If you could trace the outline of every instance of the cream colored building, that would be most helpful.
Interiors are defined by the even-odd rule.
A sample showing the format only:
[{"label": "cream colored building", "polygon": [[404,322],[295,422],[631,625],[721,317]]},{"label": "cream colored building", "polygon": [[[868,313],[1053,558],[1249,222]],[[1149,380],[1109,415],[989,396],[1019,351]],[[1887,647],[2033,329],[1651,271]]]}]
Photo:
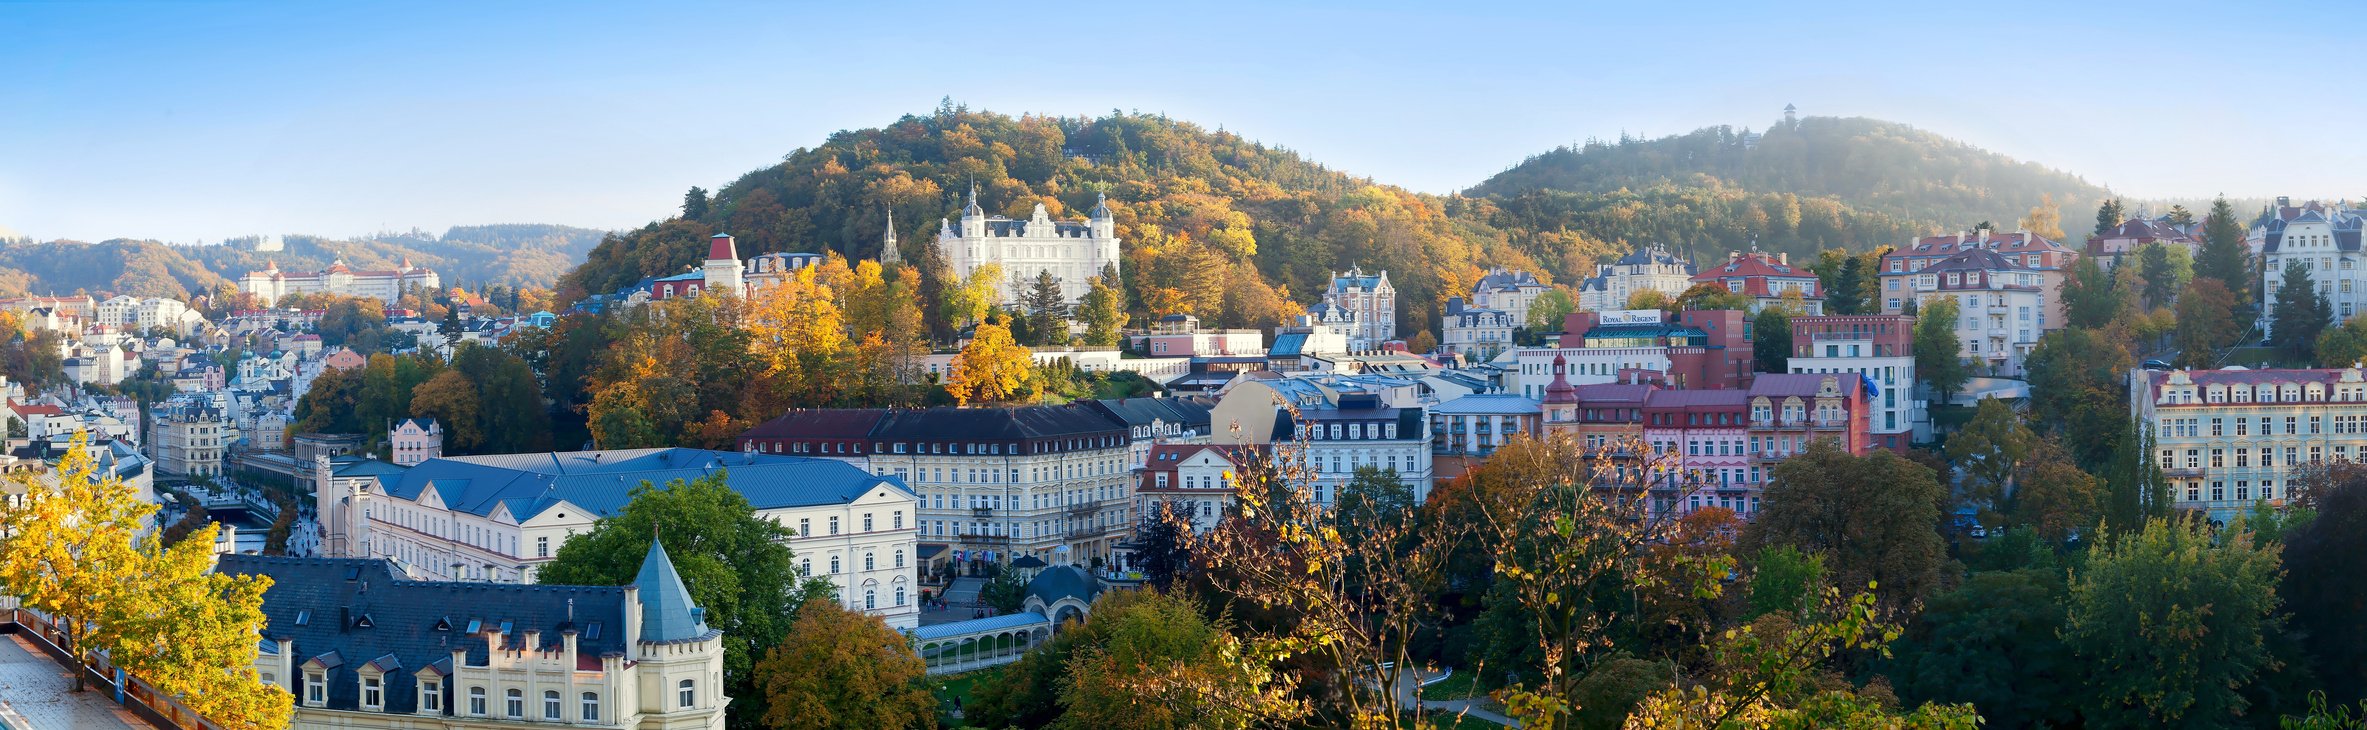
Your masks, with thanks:
[{"label": "cream colored building", "polygon": [[676,448],[435,458],[409,469],[373,460],[315,461],[316,501],[323,523],[325,556],[388,558],[421,579],[534,583],[536,570],[553,559],[565,541],[625,506],[630,490],[645,482],[661,485],[725,471],[728,485],[746,497],[757,514],[795,531],[788,545],[808,575],[829,580],[847,608],[881,617],[892,627],[911,628],[919,623],[916,499],[897,480],[878,477],[834,460]]},{"label": "cream colored building", "polygon": [[2227,522],[2259,503],[2281,505],[2291,498],[2297,466],[2332,461],[2367,462],[2367,379],[2357,367],[2328,369],[2131,371],[2132,416],[2151,428],[2155,441],[2154,457],[2168,481],[2174,508],[2204,511],[2215,521]]},{"label": "cream colored building", "polygon": [[946,545],[965,570],[1031,555],[1057,565],[1063,557],[1080,566],[1121,564],[1134,522],[1130,477],[1130,439],[1126,425],[1089,405],[1074,404],[1012,408],[939,408],[912,410],[832,409],[793,412],[742,434],[742,448],[755,452],[839,459],[910,485],[918,500],[921,543]]},{"label": "cream colored building", "polygon": [[942,221],[936,244],[955,274],[966,278],[978,267],[993,263],[1001,268],[1004,279],[996,292],[1001,302],[1015,302],[1044,271],[1053,274],[1068,305],[1077,305],[1089,289],[1089,280],[1123,265],[1112,216],[1105,202],[1098,202],[1086,221],[1053,220],[1040,202],[1027,221],[987,215],[978,202],[974,185],[958,221]]},{"label": "cream colored building", "polygon": [[235,438],[231,424],[220,409],[205,401],[175,401],[159,405],[151,415],[148,442],[158,469],[163,474],[192,477],[211,477],[222,473],[225,445]]},{"label": "cream colored building", "polygon": [[718,730],[724,726],[722,634],[705,622],[705,609],[695,605],[660,543],[653,544],[634,582],[625,586],[505,586],[482,583],[413,581],[385,560],[221,556],[215,570],[228,574],[268,576],[273,582],[262,597],[266,623],[255,669],[264,683],[287,689],[295,698],[291,727],[418,729],[557,727],[650,730]]}]

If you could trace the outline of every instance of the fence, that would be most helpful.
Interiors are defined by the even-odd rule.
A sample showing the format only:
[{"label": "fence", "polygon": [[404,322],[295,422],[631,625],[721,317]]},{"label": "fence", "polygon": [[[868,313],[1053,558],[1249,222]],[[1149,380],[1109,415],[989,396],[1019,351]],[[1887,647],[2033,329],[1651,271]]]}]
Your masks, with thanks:
[{"label": "fence", "polygon": [[[176,700],[163,694],[137,677],[120,674],[101,653],[94,663],[84,670],[85,678],[93,689],[104,692],[137,717],[162,730],[224,730],[221,726],[205,719]],[[22,634],[33,645],[69,670],[75,666],[74,654],[64,647],[64,633],[39,612],[19,607],[15,598],[0,597],[0,634]]]}]

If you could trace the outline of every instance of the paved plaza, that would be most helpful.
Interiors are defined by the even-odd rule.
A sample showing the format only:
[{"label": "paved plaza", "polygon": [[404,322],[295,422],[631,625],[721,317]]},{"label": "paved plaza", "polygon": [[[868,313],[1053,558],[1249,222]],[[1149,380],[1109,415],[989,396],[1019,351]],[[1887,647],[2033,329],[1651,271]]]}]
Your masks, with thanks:
[{"label": "paved plaza", "polygon": [[0,700],[31,725],[30,730],[153,730],[148,725],[112,703],[107,693],[95,687],[81,693],[75,693],[70,672],[43,653],[21,634],[10,634],[0,638]]}]

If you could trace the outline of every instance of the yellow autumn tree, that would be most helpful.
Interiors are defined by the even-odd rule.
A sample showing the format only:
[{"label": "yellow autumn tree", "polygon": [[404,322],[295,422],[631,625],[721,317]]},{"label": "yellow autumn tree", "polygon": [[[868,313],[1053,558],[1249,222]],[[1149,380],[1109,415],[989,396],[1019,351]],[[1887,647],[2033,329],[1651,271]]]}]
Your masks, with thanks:
[{"label": "yellow autumn tree", "polygon": [[[79,435],[55,468],[56,483],[28,471],[11,477],[24,495],[14,507],[0,501],[0,582],[27,607],[48,614],[59,628],[77,662],[85,664],[93,652],[120,644],[118,635],[130,622],[117,620],[127,607],[146,599],[145,588],[134,581],[142,559],[133,541],[156,509],[112,475],[100,476],[84,438]],[[84,687],[84,673],[76,672],[77,692]]]},{"label": "yellow autumn tree", "polygon": [[954,359],[945,386],[959,404],[1004,402],[1014,399],[1026,390],[1035,374],[1031,350],[1015,342],[1007,326],[995,319],[977,325],[971,340]]},{"label": "yellow autumn tree", "polygon": [[122,624],[119,645],[110,647],[109,656],[115,663],[219,725],[236,730],[279,730],[289,723],[292,694],[263,683],[254,666],[259,652],[256,638],[264,625],[263,594],[271,585],[270,577],[255,575],[236,576],[210,572],[217,527],[210,524],[169,548],[154,538],[144,540],[139,549],[141,563],[133,584],[142,587],[144,599],[124,607],[109,620]]},{"label": "yellow autumn tree", "polygon": [[[847,340],[838,296],[816,268],[804,268],[775,285],[759,289],[750,303],[746,324],[750,351],[763,370],[762,376],[791,389],[814,391],[826,375],[822,372]],[[841,261],[833,278],[852,279]]]}]

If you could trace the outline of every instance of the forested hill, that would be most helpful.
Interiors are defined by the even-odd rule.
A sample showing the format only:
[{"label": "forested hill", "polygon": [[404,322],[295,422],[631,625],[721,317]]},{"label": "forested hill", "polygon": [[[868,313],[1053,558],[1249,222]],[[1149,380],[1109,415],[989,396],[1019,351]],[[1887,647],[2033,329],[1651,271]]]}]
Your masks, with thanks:
[{"label": "forested hill", "polygon": [[0,296],[25,293],[60,294],[76,292],[184,298],[220,290],[246,272],[275,261],[283,270],[306,271],[322,269],[340,256],[355,269],[391,268],[405,259],[438,271],[444,284],[475,288],[487,283],[526,287],[550,287],[605,234],[601,231],[541,223],[453,227],[440,236],[417,230],[342,240],[296,235],[285,236],[282,252],[253,252],[253,239],[235,239],[215,245],[187,246],[140,240],[116,239],[98,243],[65,241],[0,245]]},{"label": "forested hill", "polygon": [[2076,176],[2030,162],[2023,162],[1904,124],[1863,118],[1808,117],[1774,124],[1752,142],[1745,131],[1721,125],[1658,139],[1626,139],[1561,148],[1533,157],[1469,190],[1469,194],[1507,200],[1540,190],[1592,195],[1670,188],[1729,188],[1828,199],[1856,210],[1887,215],[1920,227],[1960,230],[1986,220],[2008,229],[2047,195],[2064,211],[2092,211],[2107,191]]},{"label": "forested hill", "polygon": [[[1054,218],[1080,218],[1106,193],[1125,250],[1124,283],[1137,313],[1187,312],[1226,326],[1268,326],[1318,294],[1332,272],[1353,265],[1389,270],[1402,293],[1401,325],[1430,327],[1445,295],[1464,292],[1489,263],[1564,272],[1610,249],[1562,234],[1519,236],[1494,228],[1484,202],[1414,193],[1324,168],[1290,151],[1258,144],[1233,133],[1157,116],[1118,113],[1098,118],[1014,117],[944,105],[930,115],[904,117],[883,128],[839,132],[817,147],[800,149],[717,190],[711,200],[684,201],[689,214],[608,239],[597,248],[560,290],[561,299],[616,290],[644,276],[678,273],[705,256],[706,237],[719,230],[735,235],[743,257],[765,252],[834,250],[858,259],[876,256],[889,213],[893,212],[906,258],[932,279],[943,278],[924,257],[943,217],[957,216],[972,182],[987,212],[1025,219],[1040,201]],[[1557,260],[1532,260],[1542,252]]]},{"label": "forested hill", "polygon": [[1465,195],[1427,195],[1349,175],[1233,133],[1158,116],[1117,113],[1097,118],[1013,117],[947,105],[879,128],[844,131],[684,204],[687,214],[608,238],[562,283],[561,301],[617,290],[643,277],[679,273],[705,257],[707,237],[720,230],[737,236],[743,257],[765,252],[833,250],[857,259],[876,256],[889,213],[894,213],[904,254],[936,288],[944,277],[923,257],[943,217],[958,215],[964,193],[975,182],[987,212],[1025,219],[1039,200],[1057,217],[1080,217],[1106,192],[1125,248],[1124,284],[1136,314],[1190,313],[1227,327],[1271,325],[1299,304],[1314,302],[1332,270],[1387,269],[1401,292],[1400,329],[1408,333],[1434,328],[1445,297],[1463,293],[1487,266],[1525,267],[1563,285],[1587,275],[1597,260],[1657,241],[1705,262],[1750,246],[1806,256],[1827,248],[1866,250],[1934,229],[1963,229],[1987,219],[2008,230],[2048,192],[2075,221],[2102,191],[2079,180],[1890,123],[1814,118],[1771,132],[1747,151],[1738,133],[1720,127],[1681,137],[1544,154]]}]

